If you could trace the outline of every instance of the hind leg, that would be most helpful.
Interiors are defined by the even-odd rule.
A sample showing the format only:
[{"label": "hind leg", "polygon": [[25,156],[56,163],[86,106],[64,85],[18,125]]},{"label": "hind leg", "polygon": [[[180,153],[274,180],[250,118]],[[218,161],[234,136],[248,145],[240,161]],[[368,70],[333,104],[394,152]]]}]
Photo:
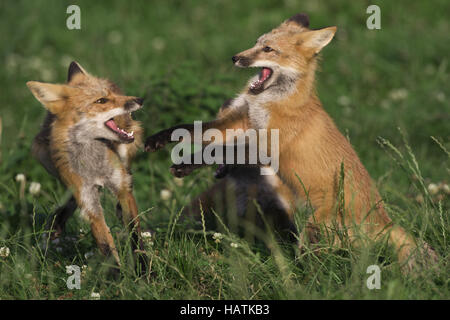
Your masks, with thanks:
[{"label": "hind leg", "polygon": [[[32,149],[32,154],[50,174],[59,179],[59,175],[58,171],[55,167],[51,158],[49,143],[50,131],[51,125],[55,119],[54,115],[48,112],[42,127],[40,131],[33,140]],[[51,240],[58,238],[64,230],[67,219],[72,216],[77,207],[76,199],[72,196],[66,203],[56,209],[52,216],[52,220],[50,223],[49,228],[53,229],[50,235]]]},{"label": "hind leg", "polygon": [[138,255],[138,259],[140,266],[141,270],[139,271],[145,272],[147,262],[143,254],[144,247],[143,242],[141,236],[141,230],[136,201],[132,193],[132,191],[127,188],[123,188],[122,190],[117,193],[117,195],[119,202],[116,207],[116,213],[121,215],[123,223],[128,229],[131,234],[131,244],[133,252]]},{"label": "hind leg", "polygon": [[[341,240],[336,232],[339,229],[341,232],[343,229],[340,224],[336,219],[336,215],[330,215],[328,210],[323,209],[319,208],[309,218],[307,222],[304,231],[300,232],[298,246],[301,251],[303,251],[306,243],[312,244],[316,244],[321,240],[321,235],[325,234],[333,246],[341,246]],[[348,229],[346,233],[351,233]]]},{"label": "hind leg", "polygon": [[418,246],[412,237],[402,228],[398,226],[393,226],[382,233],[388,233],[388,238],[390,243],[393,244],[397,252],[399,263],[401,264],[402,270],[406,273],[418,268],[420,266],[429,266],[435,264],[438,259],[434,250],[425,242],[422,247]]},{"label": "hind leg", "polygon": [[97,186],[82,186],[71,184],[77,187],[74,191],[74,196],[81,211],[82,216],[88,220],[91,226],[92,234],[101,252],[106,256],[113,256],[118,266],[121,265],[118,253],[114,243],[114,241],[109,228],[106,223],[101,205],[100,198]]}]

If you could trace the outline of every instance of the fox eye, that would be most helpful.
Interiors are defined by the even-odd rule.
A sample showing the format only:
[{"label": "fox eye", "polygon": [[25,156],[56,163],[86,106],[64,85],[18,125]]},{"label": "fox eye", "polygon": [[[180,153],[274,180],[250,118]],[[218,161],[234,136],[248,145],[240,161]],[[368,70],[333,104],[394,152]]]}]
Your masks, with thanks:
[{"label": "fox eye", "polygon": [[268,46],[264,47],[262,50],[265,52],[269,52],[274,51],[274,49]]},{"label": "fox eye", "polygon": [[108,102],[109,100],[106,98],[101,98],[97,100],[93,103],[100,104],[104,104]]}]

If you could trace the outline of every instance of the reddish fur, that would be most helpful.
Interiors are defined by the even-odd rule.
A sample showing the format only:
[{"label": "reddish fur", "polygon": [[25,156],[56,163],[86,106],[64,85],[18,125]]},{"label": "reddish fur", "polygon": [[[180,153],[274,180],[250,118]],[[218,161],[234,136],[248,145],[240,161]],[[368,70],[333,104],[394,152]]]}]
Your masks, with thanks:
[{"label": "reddish fur", "polygon": [[[50,87],[53,92],[57,92],[60,99],[43,103],[47,109],[55,115],[51,120],[45,122],[40,132],[35,139],[33,145],[33,152],[53,175],[55,170],[58,176],[72,193],[79,207],[84,210],[90,222],[93,235],[102,253],[107,254],[112,254],[120,266],[120,261],[109,229],[105,222],[103,212],[91,212],[82,200],[81,189],[85,183],[83,178],[75,172],[71,165],[69,152],[67,145],[70,139],[69,130],[80,121],[81,115],[87,118],[94,117],[99,113],[117,108],[134,97],[124,96],[114,84],[107,80],[96,78],[86,73],[80,66],[76,65],[80,72],[71,77],[69,72],[69,83],[65,85],[54,85],[32,82],[27,83],[34,94],[42,103],[43,90]],[[134,131],[134,142],[127,144],[121,144],[112,140],[112,148],[107,150],[108,166],[118,169],[123,182],[116,194],[122,209],[124,223],[132,230],[136,246],[142,247],[142,243],[139,238],[140,229],[137,206],[132,192],[132,188],[127,179],[130,174],[130,164],[138,148],[142,143],[142,130],[139,123],[133,120],[128,113],[114,117],[114,120],[118,126],[129,132]],[[126,158],[120,159],[118,152],[119,145],[126,147]],[[107,97],[109,102],[102,104],[91,103],[97,99]],[[58,236],[64,226],[56,225],[57,233],[53,236]],[[65,223],[67,217],[60,219]],[[70,211],[67,215],[71,215],[74,211]]]},{"label": "reddish fur", "polygon": [[[322,107],[315,90],[315,73],[317,66],[317,54],[330,41],[336,30],[336,26],[313,31],[289,19],[279,27],[260,38],[255,46],[236,55],[247,66],[259,61],[265,61],[297,72],[299,76],[291,93],[280,98],[268,100],[263,104],[258,104],[270,115],[266,130],[279,129],[279,137],[280,165],[278,175],[280,183],[277,191],[291,202],[291,219],[296,203],[292,199],[299,198],[305,202],[309,200],[315,209],[307,227],[311,240],[317,237],[316,231],[320,225],[333,230],[336,222],[341,229],[345,225],[352,240],[356,240],[353,224],[359,225],[369,238],[376,240],[385,235],[398,251],[399,261],[411,267],[414,263],[414,254],[418,244],[400,226],[393,226],[391,220],[385,210],[380,196],[375,185],[347,139],[339,131],[333,121]],[[217,120],[203,124],[203,129],[214,128],[224,133],[229,128],[245,130],[251,126],[249,115],[240,108],[222,111]],[[343,187],[345,207],[339,201],[339,186],[341,169],[343,163],[345,176]],[[152,140],[167,137],[167,133],[162,135],[157,134],[148,139],[147,145],[161,147],[164,143],[155,144]],[[425,252],[435,260],[435,253],[425,244]],[[248,88],[244,88],[242,95],[247,94]],[[263,50],[267,46],[276,50]],[[249,93],[249,101],[253,99]],[[307,198],[304,187],[308,194]]]}]

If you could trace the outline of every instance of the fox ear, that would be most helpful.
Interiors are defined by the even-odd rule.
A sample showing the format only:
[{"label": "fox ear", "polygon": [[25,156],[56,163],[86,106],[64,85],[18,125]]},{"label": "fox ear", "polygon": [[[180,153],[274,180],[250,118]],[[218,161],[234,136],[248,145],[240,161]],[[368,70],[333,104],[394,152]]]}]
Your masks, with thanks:
[{"label": "fox ear", "polygon": [[88,74],[81,66],[78,62],[74,61],[72,61],[70,65],[68,71],[67,83],[74,81],[76,77],[77,78],[81,76],[87,76]]},{"label": "fox ear", "polygon": [[294,23],[300,26],[301,27],[308,28],[309,26],[309,18],[307,14],[303,13],[298,13],[286,21],[287,24],[292,23]]},{"label": "fox ear", "polygon": [[52,113],[56,114],[61,111],[65,94],[64,93],[64,87],[63,85],[43,83],[34,81],[30,81],[26,83],[28,87],[37,100],[47,109]]},{"label": "fox ear", "polygon": [[336,33],[337,27],[333,26],[334,27],[329,27],[317,30],[310,31],[305,34],[305,39],[302,44],[303,47],[311,48],[314,52],[314,54],[318,54],[322,49],[324,47],[330,42]]}]

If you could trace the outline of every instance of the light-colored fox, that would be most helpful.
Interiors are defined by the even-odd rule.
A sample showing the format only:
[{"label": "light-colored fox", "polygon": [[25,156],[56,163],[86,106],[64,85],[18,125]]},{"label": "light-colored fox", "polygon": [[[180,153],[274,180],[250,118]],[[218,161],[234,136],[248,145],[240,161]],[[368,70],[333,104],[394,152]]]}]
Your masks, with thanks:
[{"label": "light-colored fox", "polygon": [[[329,27],[317,30],[309,30],[309,18],[304,14],[297,14],[270,32],[261,36],[253,47],[236,55],[232,59],[236,66],[244,68],[261,68],[260,74],[252,77],[242,92],[224,107],[215,121],[203,123],[202,130],[213,128],[222,131],[225,142],[227,129],[258,129],[279,129],[279,170],[276,176],[262,176],[250,183],[255,186],[270,186],[271,193],[268,197],[262,188],[258,189],[258,199],[276,200],[276,210],[286,212],[292,222],[297,200],[310,201],[315,211],[310,217],[305,233],[301,237],[316,242],[320,226],[335,234],[336,228],[345,229],[351,240],[356,240],[355,225],[373,240],[385,236],[397,249],[399,260],[407,269],[415,265],[417,248],[435,259],[435,252],[425,243],[420,245],[401,227],[393,224],[386,211],[376,187],[349,142],[339,131],[333,121],[322,107],[315,89],[315,73],[318,62],[318,54],[334,37],[337,27]],[[192,132],[193,125],[187,124],[164,130],[146,139],[146,150],[155,151],[171,141],[171,134],[175,129],[182,128]],[[202,165],[172,165],[172,173],[183,177]],[[244,167],[230,177],[234,184],[245,184]],[[200,198],[207,202],[213,197],[209,194]],[[220,190],[223,185],[218,184],[211,190]],[[263,208],[264,213],[272,209]]]},{"label": "light-colored fox", "polygon": [[111,233],[105,221],[102,207],[100,202],[99,187],[106,187],[117,197],[124,224],[131,229],[133,249],[142,249],[142,242],[140,238],[140,227],[136,202],[132,192],[132,180],[130,164],[141,141],[142,130],[139,123],[132,119],[131,113],[141,108],[143,103],[143,99],[123,95],[118,87],[109,80],[97,78],[89,74],[76,62],[72,62],[69,68],[67,84],[51,84],[32,81],[26,83],[28,87],[39,102],[47,109],[48,113],[41,130],[34,140],[32,148],[33,153],[48,171],[59,178],[74,195],[64,206],[57,210],[53,227],[52,238],[58,237],[63,230],[66,220],[79,206],[82,214],[90,223],[93,235],[102,253],[106,255],[112,254],[119,266],[120,261]]}]

